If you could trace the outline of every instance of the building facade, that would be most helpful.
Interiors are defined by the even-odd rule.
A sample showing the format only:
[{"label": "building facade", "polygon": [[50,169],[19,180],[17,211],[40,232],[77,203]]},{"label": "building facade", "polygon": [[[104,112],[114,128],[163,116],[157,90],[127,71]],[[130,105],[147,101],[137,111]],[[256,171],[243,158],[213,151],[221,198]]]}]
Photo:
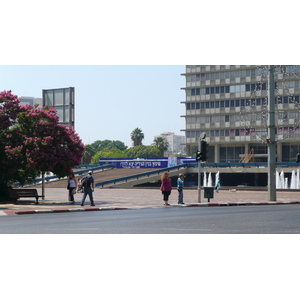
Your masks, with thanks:
[{"label": "building facade", "polygon": [[160,137],[164,138],[168,143],[168,150],[164,152],[167,154],[173,155],[171,154],[184,154],[185,152],[185,136],[181,135],[177,135],[173,132],[163,132],[165,133],[161,133],[159,136],[155,136],[155,138]]},{"label": "building facade", "polygon": [[[267,108],[268,96],[268,66],[242,65],[187,65],[184,75],[186,80],[184,106],[185,104],[185,123],[186,149],[188,155],[194,155],[198,147],[198,141],[202,132],[206,133],[206,140],[209,144],[208,151],[208,162],[222,163],[227,162],[240,162],[244,161],[267,162],[267,131],[268,113]],[[275,102],[277,162],[295,162],[300,146],[299,128],[300,124],[300,109],[299,105],[300,87],[300,66],[275,66],[275,99],[271,99]]]},{"label": "building facade", "polygon": [[25,96],[21,96],[20,99],[20,105],[24,105],[28,104],[32,106],[36,104],[38,104],[40,109],[42,106],[42,102],[43,104],[42,98],[37,98]]}]

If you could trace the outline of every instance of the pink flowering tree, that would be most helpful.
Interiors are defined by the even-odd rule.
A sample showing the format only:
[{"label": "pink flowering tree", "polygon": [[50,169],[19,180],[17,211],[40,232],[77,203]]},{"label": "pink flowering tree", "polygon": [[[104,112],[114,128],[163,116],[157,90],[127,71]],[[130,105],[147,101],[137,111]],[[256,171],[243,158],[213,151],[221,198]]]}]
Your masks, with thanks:
[{"label": "pink flowering tree", "polygon": [[11,91],[4,91],[0,93],[0,191],[5,189],[13,182],[19,181],[22,185],[27,181],[33,180],[43,172],[51,171],[60,177],[66,176],[74,166],[80,164],[85,148],[76,132],[70,127],[58,123],[58,117],[54,108],[50,107],[38,108],[38,106],[32,106],[28,105],[20,106],[18,97],[12,94]]}]

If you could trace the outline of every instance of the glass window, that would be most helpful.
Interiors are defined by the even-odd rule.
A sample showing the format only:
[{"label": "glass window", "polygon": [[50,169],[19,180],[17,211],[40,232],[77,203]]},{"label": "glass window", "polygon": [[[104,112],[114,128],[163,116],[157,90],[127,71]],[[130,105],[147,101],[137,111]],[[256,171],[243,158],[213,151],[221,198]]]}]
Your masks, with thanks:
[{"label": "glass window", "polygon": [[205,102],[201,102],[200,104],[200,108],[203,109],[205,108]]},{"label": "glass window", "polygon": [[45,91],[45,105],[52,106],[54,106],[53,95],[53,91]]},{"label": "glass window", "polygon": [[225,92],[225,88],[226,87],[222,86],[220,88],[220,93],[224,93]]},{"label": "glass window", "polygon": [[214,104],[216,104],[214,102],[210,102],[210,108],[214,108]]},{"label": "glass window", "polygon": [[219,108],[219,101],[215,101],[215,108]]},{"label": "glass window", "polygon": [[209,109],[210,105],[209,106],[209,102],[206,102],[205,104],[205,108],[208,109]]},{"label": "glass window", "polygon": [[54,99],[55,105],[63,105],[64,103],[64,94],[63,90],[54,90],[54,97],[55,97]]},{"label": "glass window", "polygon": [[220,101],[220,107],[223,108],[225,107],[225,102],[224,101]]},{"label": "glass window", "polygon": [[235,100],[235,106],[238,107],[240,106],[240,100]]},{"label": "glass window", "polygon": [[229,107],[229,100],[226,100],[225,103],[225,107]]},{"label": "glass window", "polygon": [[210,90],[210,94],[214,94],[214,87],[211,87]]},{"label": "glass window", "polygon": [[235,101],[234,100],[230,100],[230,107],[234,107],[234,103]]},{"label": "glass window", "polygon": [[225,89],[225,93],[229,93],[229,86],[226,86]]},{"label": "glass window", "polygon": [[225,115],[225,122],[229,122],[229,115]]},{"label": "glass window", "polygon": [[196,109],[200,109],[200,103],[196,103]]}]

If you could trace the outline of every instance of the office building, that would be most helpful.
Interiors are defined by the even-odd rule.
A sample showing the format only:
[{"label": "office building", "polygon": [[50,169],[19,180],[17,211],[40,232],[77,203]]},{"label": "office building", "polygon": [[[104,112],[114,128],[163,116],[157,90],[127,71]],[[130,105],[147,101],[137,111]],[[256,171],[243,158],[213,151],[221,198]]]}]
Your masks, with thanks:
[{"label": "office building", "polygon": [[[186,80],[184,106],[185,104],[185,122],[186,148],[188,155],[195,155],[201,133],[206,132],[208,145],[208,162],[224,163],[231,162],[267,162],[267,123],[268,113],[267,109],[268,93],[268,67],[251,65],[187,65],[184,75]],[[271,101],[275,101],[276,143],[276,157],[278,162],[295,162],[300,144],[300,136],[299,132],[300,120],[299,98],[300,94],[300,66],[275,66],[275,98]]]}]

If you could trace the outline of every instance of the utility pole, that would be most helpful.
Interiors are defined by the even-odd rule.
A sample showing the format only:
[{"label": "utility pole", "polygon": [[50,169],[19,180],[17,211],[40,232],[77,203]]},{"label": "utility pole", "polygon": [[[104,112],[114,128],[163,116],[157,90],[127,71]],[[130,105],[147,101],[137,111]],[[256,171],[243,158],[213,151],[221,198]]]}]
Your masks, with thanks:
[{"label": "utility pole", "polygon": [[269,65],[268,88],[268,136],[267,140],[268,152],[268,201],[276,201],[276,151],[275,128],[275,92],[274,69],[274,65]]},{"label": "utility pole", "polygon": [[[201,162],[202,161],[198,160],[198,203],[201,203]],[[198,144],[198,148],[201,154],[201,138],[200,136]]]}]

